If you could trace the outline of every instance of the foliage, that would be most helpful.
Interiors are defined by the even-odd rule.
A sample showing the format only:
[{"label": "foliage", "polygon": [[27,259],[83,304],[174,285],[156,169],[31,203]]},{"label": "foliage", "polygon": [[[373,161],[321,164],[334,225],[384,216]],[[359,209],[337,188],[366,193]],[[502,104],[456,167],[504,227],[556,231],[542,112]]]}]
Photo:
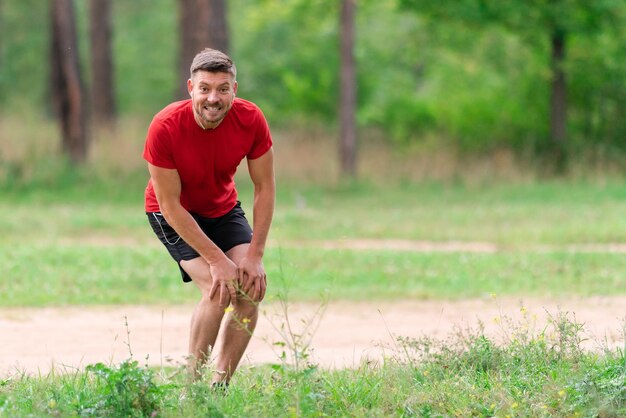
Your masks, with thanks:
[{"label": "foliage", "polygon": [[95,376],[93,383],[95,396],[91,399],[92,405],[84,407],[79,411],[80,415],[105,417],[112,416],[139,417],[152,417],[157,415],[160,401],[164,393],[164,386],[157,384],[154,379],[154,372],[146,367],[144,368],[138,366],[138,362],[134,360],[127,360],[115,366],[108,366],[102,363],[93,364],[86,367],[86,373]]},{"label": "foliage", "polygon": [[[233,21],[234,56],[238,66],[238,77],[241,89],[240,95],[251,98],[260,105],[272,120],[278,124],[302,118],[333,120],[338,98],[338,44],[337,35],[338,9],[335,2],[292,0],[278,2],[274,1],[234,0],[231,5],[231,10],[237,10],[236,17]],[[263,39],[263,48],[259,47],[258,39]],[[245,34],[255,34],[251,38]]]},{"label": "foliage", "polygon": [[127,114],[152,115],[170,102],[177,92],[178,86],[187,80],[178,80],[178,59],[179,49],[178,44],[179,36],[177,30],[178,19],[177,14],[178,0],[133,0],[132,2],[114,1],[113,40],[116,94],[120,113]]},{"label": "foliage", "polygon": [[[48,33],[49,23],[47,7],[41,7],[42,3],[36,0],[26,0],[18,2],[2,2],[0,8],[0,109],[33,106],[38,103],[38,116],[43,117],[46,112],[51,112],[51,104],[43,99],[48,79]],[[30,93],[24,96],[25,91]]]},{"label": "foliage", "polygon": [[498,24],[519,31],[525,31],[528,35],[549,33],[554,30],[570,33],[589,33],[600,30],[608,25],[612,25],[618,22],[621,6],[619,1],[611,0],[559,0],[547,2],[540,0],[522,0],[515,2],[503,2],[483,0],[441,1],[401,0],[401,4],[405,7],[436,18],[447,20],[457,20],[480,26],[486,23]]},{"label": "foliage", "polygon": [[[461,152],[471,154],[509,147],[521,155],[547,138],[547,95],[550,76],[545,32],[555,26],[571,33],[566,64],[570,94],[570,122],[572,153],[592,152],[598,160],[611,158],[615,150],[624,149],[625,125],[620,110],[626,106],[626,61],[620,60],[626,44],[625,3],[613,0],[543,2],[527,1],[502,2],[467,0],[456,2],[402,1],[406,8],[399,11],[396,0],[359,2],[357,13],[358,119],[363,136],[379,135],[397,146],[415,145],[434,137],[437,146],[456,146]],[[233,55],[239,67],[240,95],[261,104],[273,127],[320,123],[333,127],[337,121],[338,75],[338,8],[336,2],[295,0],[281,1],[230,0],[229,5]],[[132,2],[114,2],[113,23],[116,94],[122,115],[152,115],[170,100],[181,80],[177,80],[177,6],[175,0],[140,0]],[[47,9],[32,0],[3,3],[0,12],[0,113],[30,118],[34,107],[39,118],[51,115],[47,93]],[[86,2],[77,2],[83,69],[89,80]]]},{"label": "foliage", "polygon": [[626,66],[618,57],[626,55],[626,28],[624,24],[617,31],[620,42],[613,42],[614,38],[610,34],[600,33],[573,41],[580,46],[570,53],[571,62],[568,66],[568,72],[571,83],[570,95],[572,100],[577,104],[572,113],[572,129],[577,133],[575,148],[580,152],[590,143],[597,144],[596,150],[598,158],[615,153],[624,148],[623,141],[619,138],[626,138],[626,127],[618,120],[623,120],[623,113],[618,109],[623,109],[626,98],[626,91],[622,88]]},{"label": "foliage", "polygon": [[[598,133],[594,119],[600,117],[606,123],[613,118],[610,106],[597,112],[588,107],[589,97],[594,97],[600,101],[613,101],[615,94],[609,94],[609,99],[603,99],[602,95],[587,88],[593,84],[595,89],[602,88],[603,83],[611,84],[612,67],[598,65],[597,57],[602,61],[612,56],[600,48],[583,48],[585,43],[595,44],[598,38],[620,39],[613,46],[621,49],[624,44],[622,21],[625,16],[623,2],[608,0],[587,1],[563,0],[549,2],[530,0],[506,2],[472,0],[440,2],[401,0],[402,7],[416,12],[439,24],[443,21],[466,32],[478,27],[482,33],[487,28],[495,26],[507,29],[533,48],[535,57],[539,54],[548,55],[548,39],[556,36],[563,37],[567,47],[565,70],[566,74],[575,73],[575,77],[568,77],[570,88],[576,89],[583,88],[589,96],[581,97],[573,94],[574,118],[570,118],[570,126],[574,128],[570,147],[571,151],[579,151],[592,142],[609,143],[614,146],[618,137]],[[547,59],[539,60],[541,73],[535,73],[533,85],[544,84],[543,92],[549,91],[547,87],[553,76]],[[539,130],[529,130],[525,123],[523,139],[528,138],[529,131],[537,149],[545,148],[545,144],[540,144],[547,135]],[[543,95],[543,107],[531,107],[533,116],[545,115],[549,96]],[[488,99],[487,103],[474,103],[479,110],[489,108],[489,103],[505,102],[509,100],[498,100]],[[585,76],[591,73],[602,74],[599,78],[590,79]],[[523,90],[514,103],[523,104]],[[479,115],[474,115],[474,121],[490,121]],[[596,70],[591,70],[587,65],[595,60]],[[511,77],[506,76],[507,85],[513,85]],[[528,67],[525,72],[526,77],[533,76]],[[615,129],[622,124],[617,122],[609,129]],[[503,121],[509,129],[513,127],[508,121]],[[489,127],[481,126],[480,131],[488,131]],[[528,84],[526,92],[535,90]],[[521,50],[518,46],[515,51],[517,57]],[[624,74],[624,66],[619,71]],[[582,124],[586,129],[581,129]]]}]

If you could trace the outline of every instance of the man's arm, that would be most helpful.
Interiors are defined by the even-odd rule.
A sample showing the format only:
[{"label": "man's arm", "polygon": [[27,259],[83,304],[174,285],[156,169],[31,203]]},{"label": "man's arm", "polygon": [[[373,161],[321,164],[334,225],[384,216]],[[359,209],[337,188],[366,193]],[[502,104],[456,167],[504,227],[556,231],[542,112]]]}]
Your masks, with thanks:
[{"label": "man's arm", "polygon": [[248,252],[250,256],[261,258],[263,257],[266,243],[273,216],[275,200],[275,182],[273,162],[273,149],[270,148],[265,154],[257,159],[248,161],[248,165],[250,176],[254,184],[253,228],[253,237]]},{"label": "man's arm", "polygon": [[158,203],[162,214],[167,221],[182,238],[187,243],[198,252],[203,259],[210,265],[213,282],[209,298],[213,298],[218,286],[222,285],[220,291],[220,302],[227,304],[229,300],[225,300],[230,294],[230,300],[235,301],[236,292],[233,280],[237,278],[236,266],[204,233],[189,212],[180,204],[181,182],[177,170],[162,168],[149,164],[149,170]]},{"label": "man's arm", "polygon": [[251,296],[253,300],[262,300],[265,294],[266,278],[262,260],[274,210],[275,198],[275,181],[273,161],[273,149],[269,149],[263,156],[253,160],[248,160],[249,173],[254,185],[253,228],[252,240],[246,256],[239,265],[239,278],[245,292]]}]

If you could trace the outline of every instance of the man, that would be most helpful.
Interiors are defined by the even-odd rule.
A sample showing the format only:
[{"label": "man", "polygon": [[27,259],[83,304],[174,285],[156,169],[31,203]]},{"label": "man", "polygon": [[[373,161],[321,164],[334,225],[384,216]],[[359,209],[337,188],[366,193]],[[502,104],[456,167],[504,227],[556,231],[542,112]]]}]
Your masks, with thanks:
[{"label": "man", "polygon": [[[195,379],[199,377],[220,333],[223,344],[217,348],[216,371],[212,378],[213,386],[226,387],[247,346],[256,325],[259,302],[263,300],[266,289],[266,276],[262,260],[274,209],[275,191],[272,140],[266,120],[257,105],[235,97],[237,90],[236,67],[227,55],[217,50],[205,49],[195,56],[190,69],[191,76],[187,83],[190,99],[170,104],[157,114],[149,127],[143,156],[147,160],[150,176],[145,195],[145,209],[153,230],[178,264],[184,281],[191,281],[200,289],[201,298],[191,318],[189,349],[189,369]],[[247,158],[249,173],[254,185],[253,234],[238,200],[233,177],[242,158]],[[226,319],[220,327],[226,311]]]}]

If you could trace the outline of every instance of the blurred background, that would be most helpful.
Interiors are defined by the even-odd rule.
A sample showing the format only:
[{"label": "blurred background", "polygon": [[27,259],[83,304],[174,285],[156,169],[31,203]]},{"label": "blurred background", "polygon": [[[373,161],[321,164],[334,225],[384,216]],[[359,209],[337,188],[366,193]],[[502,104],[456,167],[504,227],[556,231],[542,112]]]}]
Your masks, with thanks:
[{"label": "blurred background", "polygon": [[626,170],[626,2],[619,0],[513,0],[505,2],[483,0],[99,0],[0,0],[0,187],[5,190],[46,189],[97,183],[144,185],[147,175],[141,155],[147,127],[153,115],[172,101],[186,97],[186,81],[192,56],[206,46],[228,51],[238,66],[239,96],[257,103],[267,116],[276,142],[278,180],[329,184],[351,179],[373,183],[441,181],[446,182],[523,181],[559,177],[622,177]]}]

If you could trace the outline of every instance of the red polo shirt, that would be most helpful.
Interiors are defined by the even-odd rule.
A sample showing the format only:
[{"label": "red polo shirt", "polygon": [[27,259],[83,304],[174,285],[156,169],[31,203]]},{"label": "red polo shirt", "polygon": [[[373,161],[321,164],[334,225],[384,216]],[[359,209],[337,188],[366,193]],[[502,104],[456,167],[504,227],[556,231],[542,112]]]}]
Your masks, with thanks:
[{"label": "red polo shirt", "polygon": [[[231,108],[217,128],[204,130],[196,122],[193,115],[191,100],[176,102],[169,105],[156,115],[149,127],[143,155],[144,159],[155,166],[170,169],[177,169],[182,185],[180,201],[183,207],[190,212],[211,218],[219,217],[227,213],[235,206],[237,199],[234,177],[237,167],[244,158],[251,159],[259,158],[271,148],[272,141],[268,125],[260,109],[255,104],[235,97]],[[160,212],[151,179],[145,191],[145,212]]]}]

